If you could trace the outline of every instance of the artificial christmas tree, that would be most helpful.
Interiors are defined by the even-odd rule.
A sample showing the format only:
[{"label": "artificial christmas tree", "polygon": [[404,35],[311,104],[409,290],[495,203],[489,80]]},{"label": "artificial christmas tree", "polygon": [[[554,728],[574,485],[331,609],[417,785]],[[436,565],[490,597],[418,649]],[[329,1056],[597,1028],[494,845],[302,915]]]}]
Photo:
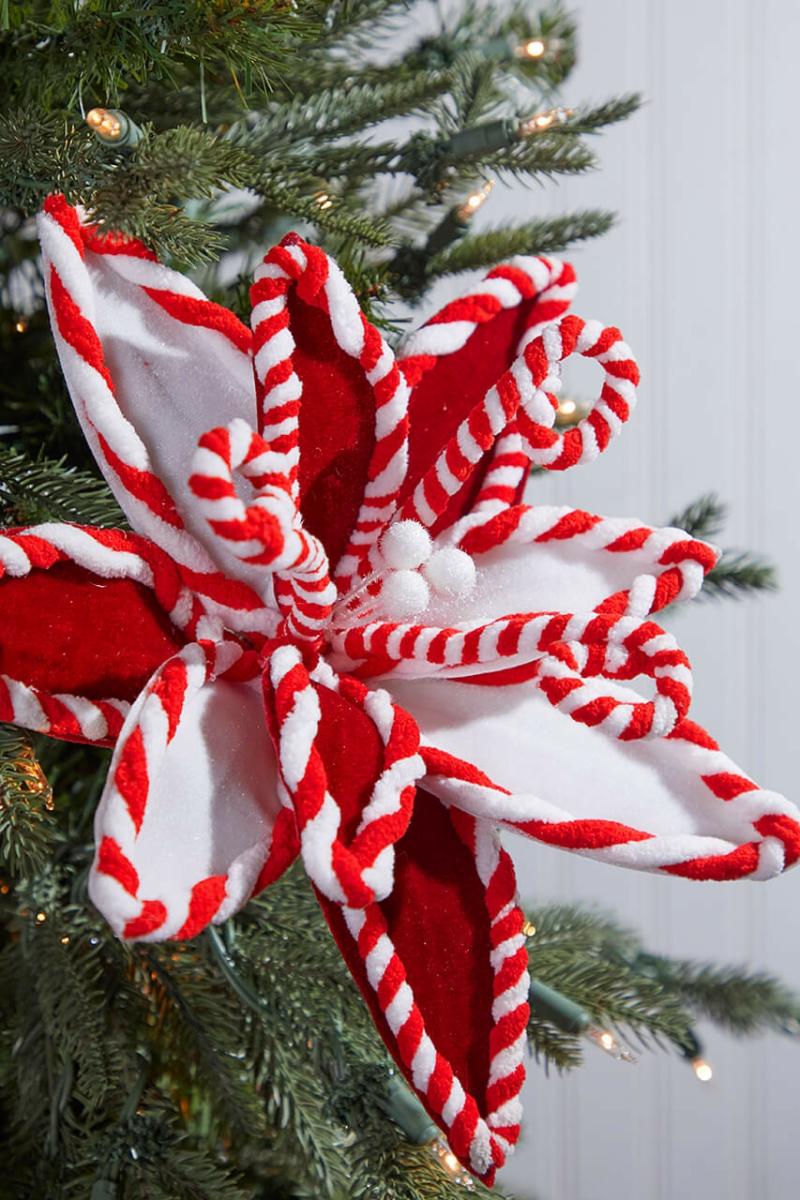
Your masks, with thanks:
[{"label": "artificial christmas tree", "polygon": [[[492,191],[484,172],[583,170],[591,161],[581,136],[633,110],[630,98],[585,111],[552,106],[550,92],[574,61],[574,29],[563,13],[464,11],[455,25],[386,66],[363,55],[401,4],[146,7],[126,16],[91,2],[75,8],[22,6],[5,19],[8,56],[6,338],[21,352],[4,385],[10,449],[3,454],[2,719],[57,737],[115,747],[107,779],[97,751],[4,733],[2,833],[7,864],[5,1112],[13,1117],[8,1194],[443,1196],[492,1177],[517,1138],[525,1024],[531,1044],[559,1065],[571,1065],[580,1033],[626,1056],[608,1021],[664,1037],[698,1063],[691,1013],[710,1011],[746,1029],[793,1025],[797,1002],[770,979],[741,979],[647,956],[625,930],[578,911],[544,909],[526,923],[514,900],[513,871],[492,830],[497,823],[602,859],[702,879],[767,878],[798,857],[796,809],[756,787],[687,716],[692,678],[683,652],[649,614],[695,594],[718,557],[699,537],[713,514],[708,503],[686,514],[687,532],[519,503],[530,468],[561,470],[598,456],[631,414],[639,372],[618,331],[565,313],[575,285],[571,267],[535,253],[605,229],[608,216],[593,213],[470,237],[469,218]],[[486,263],[491,272],[392,352],[391,300],[416,300],[439,275]],[[604,366],[599,402],[575,424],[557,396],[561,360],[576,351]],[[88,470],[46,334],[43,293],[79,423],[117,501]],[[434,127],[398,143],[362,137],[366,127],[408,111],[427,111]],[[367,1009],[349,980],[293,860],[299,853]],[[259,243],[286,228],[284,213],[317,226],[312,241],[290,233],[259,264]],[[745,558],[723,570],[727,588],[768,582],[764,567]],[[222,306],[157,256],[187,267],[217,255],[197,276]],[[367,1010],[422,1104],[399,1079],[370,1026]],[[253,336],[237,316],[252,269]],[[375,194],[379,174],[404,180],[394,196]],[[655,682],[652,700],[624,685],[642,674]],[[526,978],[526,937],[537,946],[534,984]],[[40,259],[27,221],[39,206]],[[527,785],[538,744],[537,788]],[[325,237],[342,266],[314,244]]]}]

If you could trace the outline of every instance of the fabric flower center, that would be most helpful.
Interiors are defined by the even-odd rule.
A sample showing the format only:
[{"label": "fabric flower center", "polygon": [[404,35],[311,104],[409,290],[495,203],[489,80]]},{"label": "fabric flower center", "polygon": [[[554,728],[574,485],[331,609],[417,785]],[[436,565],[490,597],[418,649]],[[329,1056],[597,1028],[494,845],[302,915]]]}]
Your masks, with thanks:
[{"label": "fabric flower center", "polygon": [[362,580],[357,590],[342,599],[337,606],[336,616],[362,619],[377,612],[386,617],[399,620],[420,615],[430,604],[432,595],[449,598],[464,598],[474,589],[476,577],[475,565],[469,554],[453,546],[436,547],[425,527],[414,520],[401,520],[389,526],[382,536],[377,548],[375,571],[366,579]]}]

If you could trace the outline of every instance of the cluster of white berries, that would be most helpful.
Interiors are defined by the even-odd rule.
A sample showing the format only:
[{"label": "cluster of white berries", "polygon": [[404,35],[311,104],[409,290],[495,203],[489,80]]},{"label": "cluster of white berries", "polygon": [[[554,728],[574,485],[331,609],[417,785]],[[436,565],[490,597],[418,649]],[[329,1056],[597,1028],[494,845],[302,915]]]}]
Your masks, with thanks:
[{"label": "cluster of white berries", "polygon": [[438,596],[457,598],[466,596],[475,586],[476,571],[472,558],[465,552],[450,545],[434,550],[432,540],[426,529],[416,521],[404,520],[391,525],[382,536],[379,546],[382,565],[388,569],[381,582],[380,601],[381,607],[389,618],[400,619],[417,615],[426,609],[431,601],[431,591]]}]

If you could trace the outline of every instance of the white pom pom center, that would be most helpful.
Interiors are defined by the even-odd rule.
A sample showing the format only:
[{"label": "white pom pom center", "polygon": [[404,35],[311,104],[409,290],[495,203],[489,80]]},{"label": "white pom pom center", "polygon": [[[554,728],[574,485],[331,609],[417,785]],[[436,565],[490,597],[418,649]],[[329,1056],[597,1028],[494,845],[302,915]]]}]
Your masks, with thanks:
[{"label": "white pom pom center", "polygon": [[425,528],[418,522],[411,520],[403,520],[389,526],[380,540],[380,553],[385,564],[395,570],[410,570],[418,567],[427,560],[431,552],[432,544],[430,536]]},{"label": "white pom pom center", "polygon": [[421,570],[435,593],[448,597],[463,598],[473,590],[476,580],[476,570],[472,558],[465,552],[455,547],[443,547],[432,554]]},{"label": "white pom pom center", "polygon": [[416,615],[428,607],[430,600],[430,592],[425,580],[417,571],[404,569],[395,571],[387,575],[381,584],[380,603],[388,618],[401,619]]}]

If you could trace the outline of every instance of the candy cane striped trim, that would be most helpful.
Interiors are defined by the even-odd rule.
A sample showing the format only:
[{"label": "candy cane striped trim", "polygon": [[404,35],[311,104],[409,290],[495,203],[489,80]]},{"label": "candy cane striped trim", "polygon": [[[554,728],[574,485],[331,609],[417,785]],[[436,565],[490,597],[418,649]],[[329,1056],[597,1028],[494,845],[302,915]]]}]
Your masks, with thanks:
[{"label": "candy cane striped trim", "polygon": [[[309,673],[297,646],[285,645],[277,647],[269,657],[266,673],[269,718],[279,766],[282,804],[288,799],[297,819],[302,857],[309,876],[323,894],[335,902],[360,908],[386,897],[392,888],[395,843],[405,833],[411,816],[415,784],[424,768],[417,751],[419,736],[415,723],[405,712],[394,705],[385,691],[371,691],[358,681],[337,676],[322,659]],[[327,787],[326,767],[315,742],[322,714],[314,684],[334,690],[364,711],[373,723],[384,745],[383,765],[352,841],[346,845],[340,838],[341,809]]]},{"label": "candy cane striped trim", "polygon": [[530,460],[524,449],[522,439],[513,420],[494,443],[484,476],[469,514],[479,513],[482,517],[501,511],[514,505],[519,497],[530,472]]},{"label": "candy cane striped trim", "polygon": [[425,743],[421,750],[427,769],[424,786],[445,802],[474,815],[478,819],[501,824],[553,846],[616,865],[699,880],[728,881],[747,877],[760,880],[770,878],[794,864],[800,857],[800,828],[795,807],[781,796],[761,789],[741,772],[704,729],[685,719],[669,734],[668,743],[681,747],[698,779],[724,806],[727,820],[742,819],[753,828],[753,840],[740,844],[725,838],[688,833],[671,835],[657,834],[608,819],[578,818],[533,794],[512,794],[473,765]]},{"label": "candy cane striped trim", "polygon": [[[559,470],[596,458],[626,422],[634,406],[638,369],[618,330],[568,315],[528,343],[519,357],[466,418],[404,504],[400,517],[432,526],[506,428],[513,422],[520,448],[536,465]],[[603,367],[605,379],[600,399],[586,419],[566,432],[553,431],[557,407],[555,395],[560,388],[560,363],[574,353],[596,359]]]},{"label": "candy cane striped trim", "polygon": [[601,554],[628,555],[634,564],[653,569],[635,577],[629,587],[611,595],[596,607],[598,612],[643,617],[672,603],[691,599],[699,592],[705,577],[717,561],[720,552],[709,544],[692,538],[682,530],[672,527],[653,528],[633,519],[604,517],[585,511],[564,506],[516,505],[501,512],[473,512],[456,524],[450,535],[454,543],[468,553],[478,556],[505,545],[560,543],[583,546]]},{"label": "candy cane striped trim", "polygon": [[[363,676],[390,675],[414,678],[438,676],[492,684],[491,671],[501,683],[523,678],[533,680],[551,702],[579,723],[596,726],[609,735],[624,740],[666,736],[687,714],[691,700],[692,678],[689,662],[676,640],[651,621],[605,614],[518,614],[485,623],[473,622],[450,628],[379,622],[332,631],[333,664]],[[596,676],[617,680],[628,680],[643,674],[655,680],[656,695],[653,700],[630,703],[604,693],[601,687],[586,680]],[[509,667],[525,668],[510,676]]]},{"label": "candy cane striped trim", "polygon": [[448,1060],[438,1052],[425,1027],[424,1020],[378,904],[363,909],[343,908],[343,915],[365,966],[365,971],[392,1034],[399,1057],[427,1108],[445,1129],[453,1152],[476,1174],[491,1184],[496,1169],[502,1166],[519,1135],[521,1112],[519,1094],[525,1078],[523,1059],[529,1010],[527,1001],[529,985],[522,912],[517,908],[513,867],[490,825],[451,809],[451,816],[457,831],[474,855],[478,875],[485,889],[485,901],[491,924],[491,961],[494,978],[489,1084],[481,1105],[486,1115],[482,1116],[476,1098],[466,1092]]},{"label": "candy cane striped trim", "polygon": [[186,583],[231,628],[271,632],[272,621],[260,598],[248,585],[222,576],[200,542],[185,527],[173,499],[152,466],[146,446],[120,409],[100,339],[95,328],[96,295],[85,260],[86,252],[105,255],[110,266],[129,282],[136,284],[177,321],[219,332],[218,352],[241,355],[247,330],[230,314],[205,299],[192,283],[154,261],[136,245],[118,237],[100,235],[91,227],[84,226],[77,211],[60,196],[50,196],[38,218],[46,290],[56,344],[78,414],[98,463],[136,515],[137,525],[177,562]]},{"label": "candy cane striped trim", "polygon": [[440,357],[461,350],[479,326],[493,319],[504,310],[515,308],[527,302],[535,301],[527,317],[527,327],[515,351],[518,355],[545,327],[565,314],[577,290],[575,272],[570,264],[544,257],[516,256],[507,263],[496,266],[476,285],[448,304],[406,340],[401,348],[400,367],[409,382],[415,385],[425,373],[433,368]]},{"label": "candy cane striped trim", "polygon": [[[330,580],[326,553],[319,539],[304,531],[289,477],[283,474],[284,461],[259,434],[253,432],[244,420],[236,419],[203,435],[193,459],[189,487],[198,508],[213,532],[233,554],[250,564],[259,565],[278,575],[282,586],[276,584],[275,596],[286,617],[286,628],[293,638],[318,644],[329,620],[336,591]],[[248,480],[255,492],[252,502],[246,506],[237,493],[234,478],[235,471]]]},{"label": "candy cane striped trim", "polygon": [[268,253],[256,272],[251,292],[257,395],[262,433],[276,456],[282,457],[281,473],[291,480],[292,494],[296,495],[299,457],[299,417],[303,385],[295,370],[293,357],[295,343],[291,333],[288,300],[291,287],[305,302],[321,308],[330,318],[332,334],[342,350],[360,363],[375,399],[375,442],[361,505],[350,539],[334,572],[340,588],[346,592],[369,550],[394,511],[407,468],[408,412],[408,387],[393,354],[377,330],[366,320],[348,283],[337,264],[319,248],[310,245],[292,233]]},{"label": "candy cane striped trim", "polygon": [[[526,318],[526,327],[515,349],[515,358],[551,323],[566,314],[577,289],[574,268],[555,259],[520,256],[490,271],[484,280],[445,308],[407,341],[399,366],[414,383],[444,355],[462,349],[477,328],[498,315],[502,310],[533,301]],[[491,450],[485,475],[472,509],[501,509],[516,501],[530,469],[530,459],[523,451],[520,437],[513,421],[498,438]]]},{"label": "candy cane striped trim", "polygon": [[197,598],[184,584],[174,562],[153,543],[138,535],[121,531],[58,523],[43,523],[23,528],[3,530],[0,534],[0,578],[7,574],[12,577],[24,576],[37,569],[46,569],[58,562],[69,561],[101,578],[127,578],[151,589],[172,624],[192,638],[208,636],[217,630],[217,623],[209,619]]},{"label": "candy cane striped trim", "polygon": [[[72,562],[101,579],[120,578],[129,579],[153,590],[156,599],[173,625],[192,638],[205,629],[217,629],[217,622],[210,622],[196,598],[182,583],[176,567],[166,555],[146,539],[121,531],[52,523],[0,532],[0,577],[23,577],[35,570],[45,570],[60,562]],[[130,707],[127,701],[113,697],[95,700],[69,693],[52,693],[2,674],[0,678],[0,719],[60,738],[114,744]]]},{"label": "candy cane striped trim", "polygon": [[[551,470],[564,470],[581,463],[594,461],[626,423],[635,407],[639,370],[630,350],[618,329],[571,315],[548,327],[528,348],[540,347],[543,360],[534,369],[537,390],[532,399],[520,407],[517,424],[523,443],[534,465]],[[558,370],[557,365],[574,354],[593,359],[603,368],[604,380],[600,396],[588,416],[564,432],[553,429],[557,408],[554,396],[547,394],[546,379]]]},{"label": "candy cane striped trim", "polygon": [[0,673],[0,722],[12,723],[34,731],[67,740],[82,741],[112,745],[118,736],[130,705],[124,700],[112,698],[92,700],[70,693],[50,693]]},{"label": "candy cane striped trim", "polygon": [[[234,862],[227,874],[208,876],[193,885],[185,911],[171,910],[160,900],[140,895],[139,877],[134,864],[136,840],[144,824],[152,783],[158,774],[170,744],[177,731],[187,703],[204,685],[222,677],[239,683],[259,676],[256,655],[232,641],[218,643],[207,641],[189,644],[162,666],[131,707],[128,718],[128,734],[117,743],[106,785],[103,833],[96,851],[92,875],[92,897],[104,911],[122,914],[116,933],[128,940],[190,939],[211,921],[218,923],[226,919],[237,904],[235,893],[241,886],[242,862]],[[113,893],[114,904],[102,903],[110,888]]]}]

